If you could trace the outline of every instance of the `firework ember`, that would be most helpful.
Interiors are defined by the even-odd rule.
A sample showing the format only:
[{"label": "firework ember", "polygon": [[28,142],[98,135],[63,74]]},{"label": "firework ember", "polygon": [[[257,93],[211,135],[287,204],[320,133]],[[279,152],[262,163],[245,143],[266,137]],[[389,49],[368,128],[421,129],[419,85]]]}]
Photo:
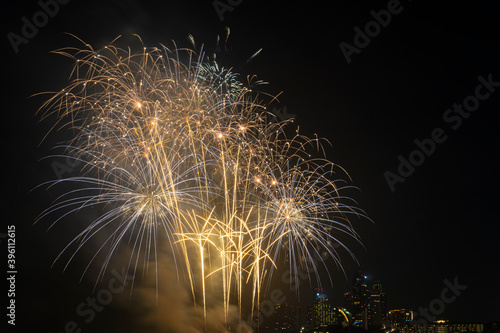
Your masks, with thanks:
[{"label": "firework ember", "polygon": [[69,85],[61,91],[53,93],[41,109],[42,118],[56,119],[53,130],[71,129],[72,139],[63,145],[64,155],[79,161],[83,168],[78,176],[47,182],[51,186],[70,183],[73,189],[64,194],[39,217],[56,216],[54,223],[89,209],[100,212],[60,253],[71,251],[68,265],[80,250],[98,235],[103,239],[89,265],[101,255],[105,258],[99,269],[103,275],[111,259],[124,245],[131,248],[129,270],[133,275],[139,267],[155,270],[160,246],[167,246],[176,264],[176,270],[190,282],[193,300],[207,311],[207,286],[219,291],[226,309],[234,302],[241,308],[244,303],[258,304],[262,287],[268,285],[274,271],[281,265],[290,270],[290,276],[297,280],[299,270],[307,270],[312,278],[319,279],[316,267],[308,265],[317,254],[326,253],[340,265],[339,246],[350,252],[337,237],[343,233],[358,238],[348,219],[350,214],[363,215],[342,192],[348,186],[335,176],[344,170],[322,157],[321,140],[297,134],[290,139],[285,133],[290,120],[280,121],[267,111],[267,95],[254,91],[261,81],[240,81],[237,74],[208,58],[203,50],[159,47],[122,48],[116,40],[98,51],[86,44],[83,49],[67,48],[55,51],[75,61]]}]

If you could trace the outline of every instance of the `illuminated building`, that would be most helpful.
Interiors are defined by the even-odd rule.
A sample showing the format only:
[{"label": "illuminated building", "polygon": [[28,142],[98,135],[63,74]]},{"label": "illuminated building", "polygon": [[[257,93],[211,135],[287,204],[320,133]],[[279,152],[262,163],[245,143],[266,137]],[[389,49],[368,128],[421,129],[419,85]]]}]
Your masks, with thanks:
[{"label": "illuminated building", "polygon": [[368,281],[368,277],[364,275],[362,271],[358,271],[354,273],[353,282],[353,286],[352,291],[347,292],[344,294],[345,304],[346,308],[352,313],[353,319],[353,325],[366,329],[370,328],[383,327],[383,318],[387,315],[386,296],[383,290],[381,282],[377,279],[369,288]]},{"label": "illuminated building", "polygon": [[334,324],[333,308],[329,302],[327,296],[322,289],[315,289],[316,295],[315,299],[309,310],[309,318],[311,323],[311,327],[317,329],[322,327],[326,327]]},{"label": "illuminated building", "polygon": [[368,292],[367,277],[363,275],[362,271],[358,271],[354,273],[353,282],[353,290],[344,294],[345,300],[345,305],[348,310],[352,313],[353,317],[353,325],[361,327],[367,329],[368,321],[367,319],[368,315],[367,310],[368,296]]},{"label": "illuminated building", "polygon": [[383,327],[386,332],[396,330],[398,325],[413,322],[414,318],[413,310],[409,309],[393,309],[387,312],[387,316],[383,320]]},{"label": "illuminated building", "polygon": [[373,293],[368,296],[367,311],[367,316],[368,326],[371,327],[382,326],[382,296],[381,294]]},{"label": "illuminated building", "polygon": [[387,316],[387,320],[392,323],[403,323],[411,321],[413,321],[413,310],[407,309],[393,309],[388,312]]},{"label": "illuminated building", "polygon": [[404,323],[394,324],[398,332],[403,333],[460,333],[473,332],[482,333],[484,330],[484,324],[480,323],[450,323],[444,320],[439,320],[432,323],[424,324],[426,323],[420,324]]}]

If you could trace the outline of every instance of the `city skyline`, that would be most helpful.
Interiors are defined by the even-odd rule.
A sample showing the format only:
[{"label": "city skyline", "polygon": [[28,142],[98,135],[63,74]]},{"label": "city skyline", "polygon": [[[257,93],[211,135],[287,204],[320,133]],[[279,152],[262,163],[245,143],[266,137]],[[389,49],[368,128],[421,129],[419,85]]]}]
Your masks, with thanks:
[{"label": "city skyline", "polygon": [[[490,322],[478,322],[465,319],[451,321],[445,317],[443,305],[429,310],[405,308],[391,308],[387,306],[387,297],[391,296],[386,294],[381,281],[374,279],[369,280],[365,272],[359,270],[354,272],[350,290],[344,291],[344,302],[340,304],[331,300],[323,288],[308,289],[309,294],[313,295],[313,301],[306,304],[295,301],[286,301],[282,303],[275,303],[272,311],[263,311],[265,315],[260,317],[261,322],[256,322],[256,327],[263,332],[333,332],[352,327],[372,332],[390,332],[397,331],[405,333],[428,332],[444,333],[449,332],[480,332],[498,329],[500,320],[494,320]],[[448,304],[454,299],[449,298]]]}]

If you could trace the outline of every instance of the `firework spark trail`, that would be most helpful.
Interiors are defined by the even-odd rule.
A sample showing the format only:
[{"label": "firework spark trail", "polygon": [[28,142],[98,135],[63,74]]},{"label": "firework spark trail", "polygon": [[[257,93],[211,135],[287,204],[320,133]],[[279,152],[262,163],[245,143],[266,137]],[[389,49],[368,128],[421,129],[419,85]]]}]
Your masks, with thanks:
[{"label": "firework spark trail", "polygon": [[195,304],[201,299],[205,316],[207,311],[206,282],[217,274],[220,278],[226,318],[230,303],[236,300],[241,312],[244,302],[244,285],[252,288],[251,298],[252,308],[259,303],[261,288],[270,283],[273,272],[281,262],[288,261],[291,278],[298,279],[298,271],[304,268],[320,282],[317,266],[306,268],[316,254],[326,251],[340,266],[340,256],[331,244],[339,244],[352,254],[339,240],[338,235],[346,234],[359,239],[348,219],[350,214],[365,216],[342,192],[349,187],[335,178],[336,165],[326,159],[311,157],[311,152],[322,153],[321,140],[296,134],[292,139],[287,138],[285,129],[290,120],[278,121],[268,113],[260,95],[246,87],[263,83],[250,76],[248,86],[239,81],[237,74],[206,58],[203,50],[197,53],[192,49],[143,47],[137,52],[117,47],[116,41],[97,51],[87,44],[84,49],[66,48],[55,51],[75,61],[70,84],[62,90],[54,93],[41,108],[42,118],[56,118],[52,131],[70,129],[75,136],[64,146],[64,155],[82,162],[82,175],[46,183],[52,186],[67,183],[75,184],[75,189],[63,194],[39,217],[60,213],[54,224],[69,215],[91,208],[99,209],[101,215],[90,223],[64,249],[56,260],[65,252],[77,246],[67,263],[72,261],[77,252],[100,232],[107,235],[83,273],[102,251],[105,258],[99,274],[104,274],[111,259],[122,243],[128,242],[133,249],[128,266],[135,274],[141,261],[147,270],[151,261],[156,265],[162,234],[166,237],[178,271],[187,274]]}]

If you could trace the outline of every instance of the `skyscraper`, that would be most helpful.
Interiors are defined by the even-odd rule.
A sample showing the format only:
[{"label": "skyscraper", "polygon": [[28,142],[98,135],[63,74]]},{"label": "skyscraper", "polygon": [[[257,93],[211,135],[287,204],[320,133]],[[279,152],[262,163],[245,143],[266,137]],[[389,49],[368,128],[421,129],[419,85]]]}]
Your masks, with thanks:
[{"label": "skyscraper", "polygon": [[334,320],[333,309],[329,301],[327,296],[322,289],[315,288],[316,296],[313,303],[310,307],[308,317],[310,320],[310,327],[317,329],[328,326],[334,324]]},{"label": "skyscraper", "polygon": [[378,293],[370,293],[368,297],[367,310],[367,323],[369,328],[378,327],[382,326],[382,317],[383,319],[382,310],[382,295]]},{"label": "skyscraper", "polygon": [[383,318],[387,316],[387,309],[386,296],[383,290],[380,280],[375,280],[371,288],[371,292],[369,292],[367,305],[368,309],[368,327],[378,327],[382,326]]},{"label": "skyscraper", "polygon": [[354,273],[352,282],[353,286],[351,291],[344,294],[345,300],[345,304],[346,308],[350,311],[353,317],[353,325],[361,327],[367,329],[367,317],[368,290],[367,280],[362,271],[358,271]]},{"label": "skyscraper", "polygon": [[353,325],[367,329],[373,327],[373,328],[382,326],[382,319],[387,315],[386,297],[381,282],[377,279],[370,287],[368,283],[368,277],[364,275],[362,271],[358,271],[354,273],[352,291],[347,292],[344,294],[345,304],[346,308],[352,313],[353,319]]}]

